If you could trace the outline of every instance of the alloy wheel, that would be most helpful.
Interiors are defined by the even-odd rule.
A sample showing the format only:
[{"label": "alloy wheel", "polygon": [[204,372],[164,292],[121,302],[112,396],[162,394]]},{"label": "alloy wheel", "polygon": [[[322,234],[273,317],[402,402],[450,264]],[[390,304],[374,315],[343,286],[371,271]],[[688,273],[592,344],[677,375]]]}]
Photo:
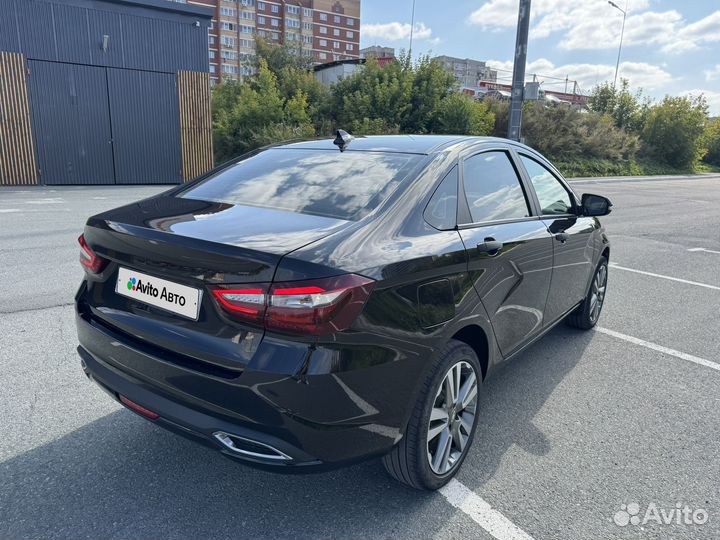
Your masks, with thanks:
[{"label": "alloy wheel", "polygon": [[607,283],[607,267],[604,263],[598,270],[593,281],[591,290],[590,309],[589,316],[592,323],[597,322],[603,306]]},{"label": "alloy wheel", "polygon": [[475,421],[478,396],[477,374],[471,364],[465,361],[460,361],[451,366],[440,385],[435,397],[428,424],[427,439],[427,456],[432,471],[439,475],[444,475],[453,469],[468,448],[468,443]]}]

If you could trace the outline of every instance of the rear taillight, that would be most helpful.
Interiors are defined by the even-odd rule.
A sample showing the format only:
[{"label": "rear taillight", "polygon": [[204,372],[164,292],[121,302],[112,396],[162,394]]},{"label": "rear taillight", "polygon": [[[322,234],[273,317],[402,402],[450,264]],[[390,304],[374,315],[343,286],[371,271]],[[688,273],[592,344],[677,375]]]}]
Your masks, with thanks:
[{"label": "rear taillight", "polygon": [[346,330],[361,312],[375,282],[365,277],[350,274],[303,282],[277,283],[270,285],[253,285],[251,289],[237,286],[226,286],[212,291],[221,308],[234,317],[244,321],[262,325],[268,329],[284,332],[312,335],[321,335]]},{"label": "rear taillight", "polygon": [[84,235],[80,235],[78,241],[81,247],[79,259],[85,270],[93,274],[99,274],[104,268],[108,261],[95,254],[85,241]]}]

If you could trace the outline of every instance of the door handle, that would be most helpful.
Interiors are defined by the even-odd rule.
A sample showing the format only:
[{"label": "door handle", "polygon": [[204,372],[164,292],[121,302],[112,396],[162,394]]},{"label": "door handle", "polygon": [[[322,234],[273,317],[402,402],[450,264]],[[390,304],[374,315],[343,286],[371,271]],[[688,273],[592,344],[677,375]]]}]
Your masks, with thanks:
[{"label": "door handle", "polygon": [[568,240],[570,239],[570,235],[568,233],[562,232],[560,233],[555,233],[554,238],[562,243],[564,243]]},{"label": "door handle", "polygon": [[503,246],[503,242],[497,241],[493,237],[489,237],[484,239],[482,243],[477,244],[478,251],[482,253],[486,253],[491,256],[495,256],[499,253]]}]

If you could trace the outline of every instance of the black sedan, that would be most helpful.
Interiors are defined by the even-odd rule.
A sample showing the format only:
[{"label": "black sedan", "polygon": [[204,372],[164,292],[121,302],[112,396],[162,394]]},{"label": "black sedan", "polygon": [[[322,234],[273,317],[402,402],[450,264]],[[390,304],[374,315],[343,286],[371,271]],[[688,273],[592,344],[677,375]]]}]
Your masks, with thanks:
[{"label": "black sedan", "polygon": [[482,382],[499,363],[518,353],[561,321],[586,330],[596,325],[605,298],[609,242],[597,217],[610,212],[610,201],[592,194],[579,199],[554,166],[527,146],[500,139],[450,136],[389,136],[352,139],[342,132],[337,139],[279,145],[246,155],[197,180],[151,198],[89,218],[81,239],[80,261],[87,273],[76,296],[79,353],[85,373],[123,405],[161,426],[197,440],[245,463],[278,471],[316,471],[381,455],[390,475],[415,488],[438,489],[456,473],[470,448],[479,418],[478,397]]}]

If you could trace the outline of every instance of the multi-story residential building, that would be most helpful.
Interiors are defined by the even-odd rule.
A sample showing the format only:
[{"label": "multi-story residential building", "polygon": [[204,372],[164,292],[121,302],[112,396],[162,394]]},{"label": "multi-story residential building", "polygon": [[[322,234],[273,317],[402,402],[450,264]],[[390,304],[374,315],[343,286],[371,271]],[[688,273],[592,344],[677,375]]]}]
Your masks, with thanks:
[{"label": "multi-story residential building", "polygon": [[209,53],[212,82],[216,83],[223,78],[239,79],[252,73],[256,39],[260,36],[270,43],[288,44],[294,47],[302,54],[312,58],[315,63],[321,63],[360,58],[360,12],[361,0],[186,0],[187,3],[211,7],[216,11],[209,33]]},{"label": "multi-story residential building", "polygon": [[360,50],[360,54],[361,58],[395,58],[396,53],[394,48],[376,45],[366,47]]},{"label": "multi-story residential building", "polygon": [[447,72],[453,74],[463,88],[478,88],[479,81],[497,81],[497,71],[487,67],[486,62],[470,59],[464,59],[442,55],[434,58],[442,64]]}]

